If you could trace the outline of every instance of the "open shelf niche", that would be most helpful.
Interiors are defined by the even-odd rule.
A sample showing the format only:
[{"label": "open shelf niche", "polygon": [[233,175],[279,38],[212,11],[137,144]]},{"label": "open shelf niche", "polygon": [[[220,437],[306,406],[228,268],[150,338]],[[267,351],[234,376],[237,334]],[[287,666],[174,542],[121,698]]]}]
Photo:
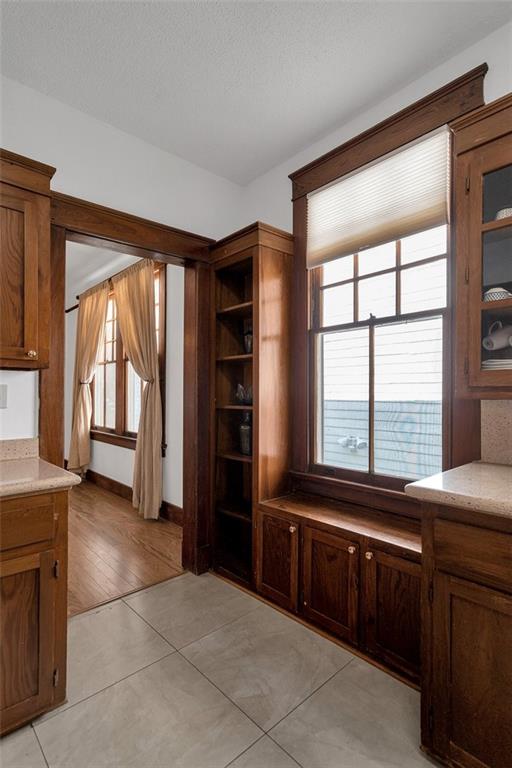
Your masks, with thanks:
[{"label": "open shelf niche", "polygon": [[[214,427],[213,446],[213,492],[212,515],[214,534],[214,567],[220,572],[248,586],[253,583],[253,534],[255,505],[263,498],[269,498],[287,490],[289,462],[289,304],[291,273],[292,239],[290,235],[261,224],[255,224],[217,244],[212,250],[214,276],[212,281],[213,383],[212,423]],[[251,431],[250,445],[242,443],[240,426]]]}]

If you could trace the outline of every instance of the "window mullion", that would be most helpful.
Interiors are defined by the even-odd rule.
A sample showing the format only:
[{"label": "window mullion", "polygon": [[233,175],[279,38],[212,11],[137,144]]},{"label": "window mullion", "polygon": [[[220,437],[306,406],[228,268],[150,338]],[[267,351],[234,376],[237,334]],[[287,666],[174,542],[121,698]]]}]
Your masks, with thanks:
[{"label": "window mullion", "polygon": [[369,403],[368,426],[368,469],[370,474],[374,474],[374,421],[375,391],[374,387],[375,379],[374,350],[375,352],[375,336],[374,332],[375,328],[374,323],[370,323],[369,330]]},{"label": "window mullion", "polygon": [[126,366],[124,358],[124,350],[121,336],[119,328],[119,323],[116,316],[115,328],[116,348],[116,362],[115,366],[116,374],[116,396],[115,415],[116,433],[123,435],[125,431],[125,412],[126,408],[125,385],[125,370]]},{"label": "window mullion", "polygon": [[396,270],[395,277],[396,281],[395,285],[396,301],[396,314],[398,317],[401,313],[401,275],[400,271],[401,261],[401,241],[397,239],[396,244]]},{"label": "window mullion", "polygon": [[359,271],[359,253],[355,253],[353,261],[354,277],[353,292],[353,321],[356,322],[359,320],[359,285],[358,281]]}]

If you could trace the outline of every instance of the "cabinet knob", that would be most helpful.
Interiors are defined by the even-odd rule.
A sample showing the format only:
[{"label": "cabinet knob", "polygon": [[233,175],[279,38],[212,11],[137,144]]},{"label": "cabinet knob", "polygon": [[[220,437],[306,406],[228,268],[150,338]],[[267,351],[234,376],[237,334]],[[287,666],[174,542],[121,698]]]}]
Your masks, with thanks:
[{"label": "cabinet knob", "polygon": [[369,551],[368,550],[365,554],[366,559],[369,560],[373,559],[373,552]]},{"label": "cabinet knob", "polygon": [[37,352],[34,350],[30,350],[26,353],[29,358],[33,358],[32,359],[37,357]]},{"label": "cabinet knob", "polygon": [[289,530],[290,533],[292,534],[296,532],[296,526],[292,525],[290,525]]},{"label": "cabinet knob", "polygon": [[351,545],[348,547],[348,551],[351,555],[355,553],[356,549],[357,548],[353,545]]}]

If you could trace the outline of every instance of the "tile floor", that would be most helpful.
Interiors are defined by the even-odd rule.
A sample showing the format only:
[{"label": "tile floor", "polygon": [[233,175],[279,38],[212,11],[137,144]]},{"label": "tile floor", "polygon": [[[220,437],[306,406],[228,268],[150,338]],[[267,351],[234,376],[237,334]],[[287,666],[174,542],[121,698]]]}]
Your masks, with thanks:
[{"label": "tile floor", "polygon": [[0,741],[0,765],[5,768],[227,768],[390,768],[419,768],[433,765],[419,750],[419,694],[326,639],[210,573],[199,577],[188,573],[69,620],[68,703]]}]

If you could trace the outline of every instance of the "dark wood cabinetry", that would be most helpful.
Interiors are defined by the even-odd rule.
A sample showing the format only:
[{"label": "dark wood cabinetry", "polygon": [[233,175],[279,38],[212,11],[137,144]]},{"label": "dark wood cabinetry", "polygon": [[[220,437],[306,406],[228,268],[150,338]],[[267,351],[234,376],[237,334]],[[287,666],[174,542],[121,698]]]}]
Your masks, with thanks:
[{"label": "dark wood cabinetry", "polygon": [[306,617],[345,640],[356,644],[358,639],[359,569],[359,545],[357,540],[352,540],[305,525],[303,535],[303,612]]},{"label": "dark wood cabinetry", "polygon": [[512,245],[512,94],[470,113],[451,124],[454,134],[455,167],[454,171],[456,255],[456,390],[459,395],[480,398],[512,398],[512,347],[506,340],[512,333],[512,265],[509,255]]},{"label": "dark wood cabinetry", "polygon": [[67,600],[67,491],[32,496],[3,499],[0,505],[0,598],[1,602],[0,623],[0,734],[8,732],[61,703],[65,697],[66,675]]},{"label": "dark wood cabinetry", "polygon": [[279,605],[291,611],[296,611],[298,603],[299,535],[298,526],[285,517],[263,511],[259,511],[257,525],[257,551],[266,553],[257,569],[256,584],[258,592]]},{"label": "dark wood cabinetry", "polygon": [[422,682],[422,742],[425,749],[447,765],[463,768],[509,768],[512,752],[512,529],[509,519],[478,515],[473,522],[460,523],[461,510],[425,504],[423,537],[425,548],[423,647],[424,676]]},{"label": "dark wood cabinetry", "polygon": [[401,556],[380,550],[372,545],[364,554],[365,582],[365,646],[368,651],[386,663],[419,682],[421,622],[421,564]]},{"label": "dark wood cabinetry", "polygon": [[[213,496],[214,568],[246,585],[254,584],[253,553],[253,511],[259,500],[287,491],[290,442],[289,404],[290,400],[289,341],[292,240],[290,235],[263,224],[257,223],[215,244],[212,250],[212,361],[214,401],[212,410]],[[278,521],[268,520],[268,527],[275,526],[275,557],[289,545]],[[289,587],[269,584],[266,588],[275,590],[273,599],[288,606],[293,600]],[[290,565],[286,558],[280,565],[282,571],[275,576],[285,579],[284,572]]]},{"label": "dark wood cabinetry", "polygon": [[261,503],[256,516],[256,586],[259,593],[288,610],[298,612],[308,620],[361,650],[415,682],[419,682],[420,664],[420,647],[421,547],[419,523],[370,511],[358,506],[302,494],[294,494]]},{"label": "dark wood cabinetry", "polygon": [[0,308],[2,319],[0,330],[0,366],[15,368],[42,368],[48,366],[49,353],[50,273],[50,181],[55,169],[2,150],[0,154]]}]

